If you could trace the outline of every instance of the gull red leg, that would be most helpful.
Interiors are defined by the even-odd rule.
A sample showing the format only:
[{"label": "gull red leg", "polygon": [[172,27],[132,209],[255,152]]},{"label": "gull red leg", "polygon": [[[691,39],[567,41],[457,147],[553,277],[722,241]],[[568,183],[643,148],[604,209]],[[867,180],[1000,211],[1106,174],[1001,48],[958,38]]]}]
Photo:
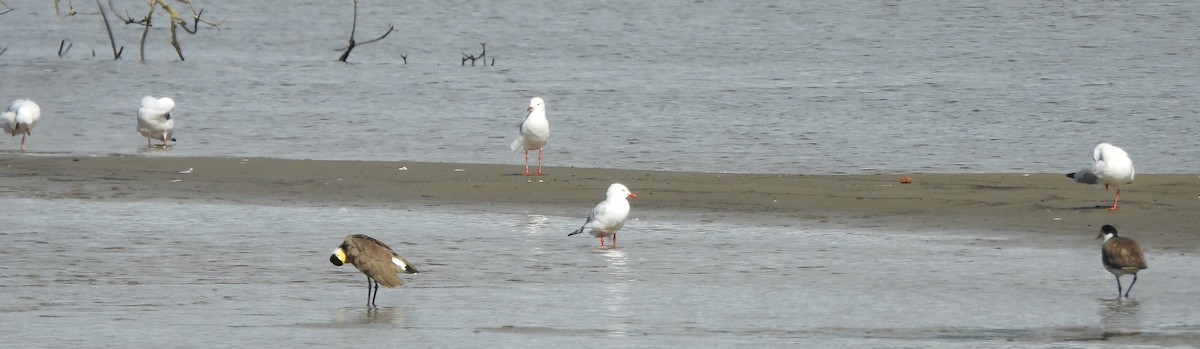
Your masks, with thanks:
[{"label": "gull red leg", "polygon": [[538,169],[537,173],[538,177],[543,175],[542,167],[542,163],[543,153],[542,149],[538,149]]},{"label": "gull red leg", "polygon": [[604,245],[604,237],[600,236],[602,237],[599,237],[600,242],[600,246],[603,247]]},{"label": "gull red leg", "polygon": [[1120,209],[1118,207],[1119,195],[1120,191],[1119,186],[1116,191],[1116,196],[1115,194],[1114,202],[1112,207],[1108,208],[1108,210],[1112,211]]},{"label": "gull red leg", "polygon": [[612,248],[614,248],[615,249],[617,245],[616,244],[616,236],[618,236],[614,233],[612,237]]},{"label": "gull red leg", "polygon": [[24,151],[25,135],[22,135],[22,137],[20,145],[20,150],[23,151]]},{"label": "gull red leg", "polygon": [[529,152],[530,151],[526,150],[526,175],[531,175],[533,174],[529,174]]}]

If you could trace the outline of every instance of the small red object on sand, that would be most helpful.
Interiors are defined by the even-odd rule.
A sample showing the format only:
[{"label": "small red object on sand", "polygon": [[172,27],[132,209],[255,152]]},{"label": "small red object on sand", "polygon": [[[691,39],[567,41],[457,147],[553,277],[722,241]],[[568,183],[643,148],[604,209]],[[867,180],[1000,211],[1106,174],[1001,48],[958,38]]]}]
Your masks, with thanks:
[{"label": "small red object on sand", "polygon": [[907,184],[912,183],[913,181],[912,177],[906,177],[908,176],[904,177],[900,180],[900,183]]}]

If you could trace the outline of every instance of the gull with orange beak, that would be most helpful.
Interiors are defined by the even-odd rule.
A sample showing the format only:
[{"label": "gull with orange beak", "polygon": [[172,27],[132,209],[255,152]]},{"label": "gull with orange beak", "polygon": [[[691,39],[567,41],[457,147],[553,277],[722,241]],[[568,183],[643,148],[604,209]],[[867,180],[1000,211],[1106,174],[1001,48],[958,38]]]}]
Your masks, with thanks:
[{"label": "gull with orange beak", "polygon": [[548,143],[550,132],[548,121],[545,112],[545,103],[543,99],[539,97],[534,97],[530,101],[527,111],[529,112],[518,127],[519,133],[517,139],[512,142],[510,146],[512,151],[525,151],[525,176],[531,176],[529,169],[529,150],[538,150],[538,169],[536,175],[540,176],[544,174],[542,171],[542,149]]},{"label": "gull with orange beak", "polygon": [[615,182],[607,190],[606,199],[595,206],[590,212],[584,225],[567,236],[571,236],[585,232],[585,231],[600,239],[600,246],[604,246],[604,237],[612,236],[612,248],[616,248],[616,234],[623,226],[627,219],[630,209],[630,205],[626,198],[637,198],[636,194],[632,193],[626,186]]}]

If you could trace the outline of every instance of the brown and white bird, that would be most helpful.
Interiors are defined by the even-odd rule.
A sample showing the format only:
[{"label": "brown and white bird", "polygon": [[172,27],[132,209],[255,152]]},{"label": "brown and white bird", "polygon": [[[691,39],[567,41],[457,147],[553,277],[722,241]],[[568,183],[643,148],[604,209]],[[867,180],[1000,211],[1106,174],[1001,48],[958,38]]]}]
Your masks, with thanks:
[{"label": "brown and white bird", "polygon": [[20,134],[22,135],[20,146],[20,150],[24,151],[25,137],[31,135],[31,131],[40,118],[40,107],[32,101],[27,99],[18,99],[11,102],[6,109],[0,116],[0,124],[5,132],[13,136]]},{"label": "brown and white bird", "polygon": [[1133,279],[1123,295],[1127,298],[1137,280],[1137,272],[1148,267],[1141,246],[1135,241],[1125,237],[1119,237],[1116,229],[1110,225],[1103,225],[1096,239],[1104,238],[1102,246],[1102,262],[1105,268],[1116,277],[1118,288],[1118,299],[1122,294],[1122,288],[1120,280],[1120,275],[1133,274]]},{"label": "brown and white bird", "polygon": [[[392,288],[403,285],[404,281],[397,274],[401,272],[412,274],[420,272],[404,258],[393,251],[390,247],[379,241],[366,235],[358,234],[347,235],[342,244],[334,250],[329,260],[333,265],[340,266],[349,262],[368,277],[368,295],[367,306],[374,306],[379,284]],[[374,292],[372,292],[372,284],[374,284]]]},{"label": "brown and white bird", "polygon": [[1135,170],[1130,157],[1123,149],[1107,143],[1101,143],[1094,148],[1093,155],[1094,162],[1087,167],[1076,172],[1065,175],[1078,183],[1089,184],[1104,184],[1106,191],[1110,185],[1116,187],[1116,193],[1113,204],[1108,210],[1118,210],[1118,203],[1121,185],[1133,183],[1135,175]]}]

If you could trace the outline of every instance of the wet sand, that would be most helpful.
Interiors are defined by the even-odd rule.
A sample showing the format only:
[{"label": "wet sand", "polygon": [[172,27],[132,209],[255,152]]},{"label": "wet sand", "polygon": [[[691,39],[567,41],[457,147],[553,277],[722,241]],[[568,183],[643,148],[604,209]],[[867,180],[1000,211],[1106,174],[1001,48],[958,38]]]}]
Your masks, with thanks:
[{"label": "wet sand", "polygon": [[[605,187],[614,182],[624,183],[640,196],[633,202],[637,214],[694,217],[697,221],[740,220],[786,225],[835,224],[900,231],[975,231],[988,234],[1037,234],[1077,242],[1081,236],[1088,239],[1102,224],[1111,224],[1153,249],[1197,251],[1200,214],[1200,176],[1139,174],[1136,182],[1123,188],[1119,211],[1108,211],[1114,191],[1075,183],[1061,174],[1027,174],[787,175],[733,174],[546,167],[547,176],[525,177],[519,165],[402,162],[285,160],[253,158],[180,158],[129,156],[75,157],[22,155],[0,158],[0,174],[6,184],[0,195],[25,197],[118,200],[196,200],[271,205],[313,205],[409,207],[451,205],[493,210],[502,205],[508,210],[536,210],[547,214],[580,215],[602,198]],[[904,175],[914,178],[911,184],[899,183]]]}]

